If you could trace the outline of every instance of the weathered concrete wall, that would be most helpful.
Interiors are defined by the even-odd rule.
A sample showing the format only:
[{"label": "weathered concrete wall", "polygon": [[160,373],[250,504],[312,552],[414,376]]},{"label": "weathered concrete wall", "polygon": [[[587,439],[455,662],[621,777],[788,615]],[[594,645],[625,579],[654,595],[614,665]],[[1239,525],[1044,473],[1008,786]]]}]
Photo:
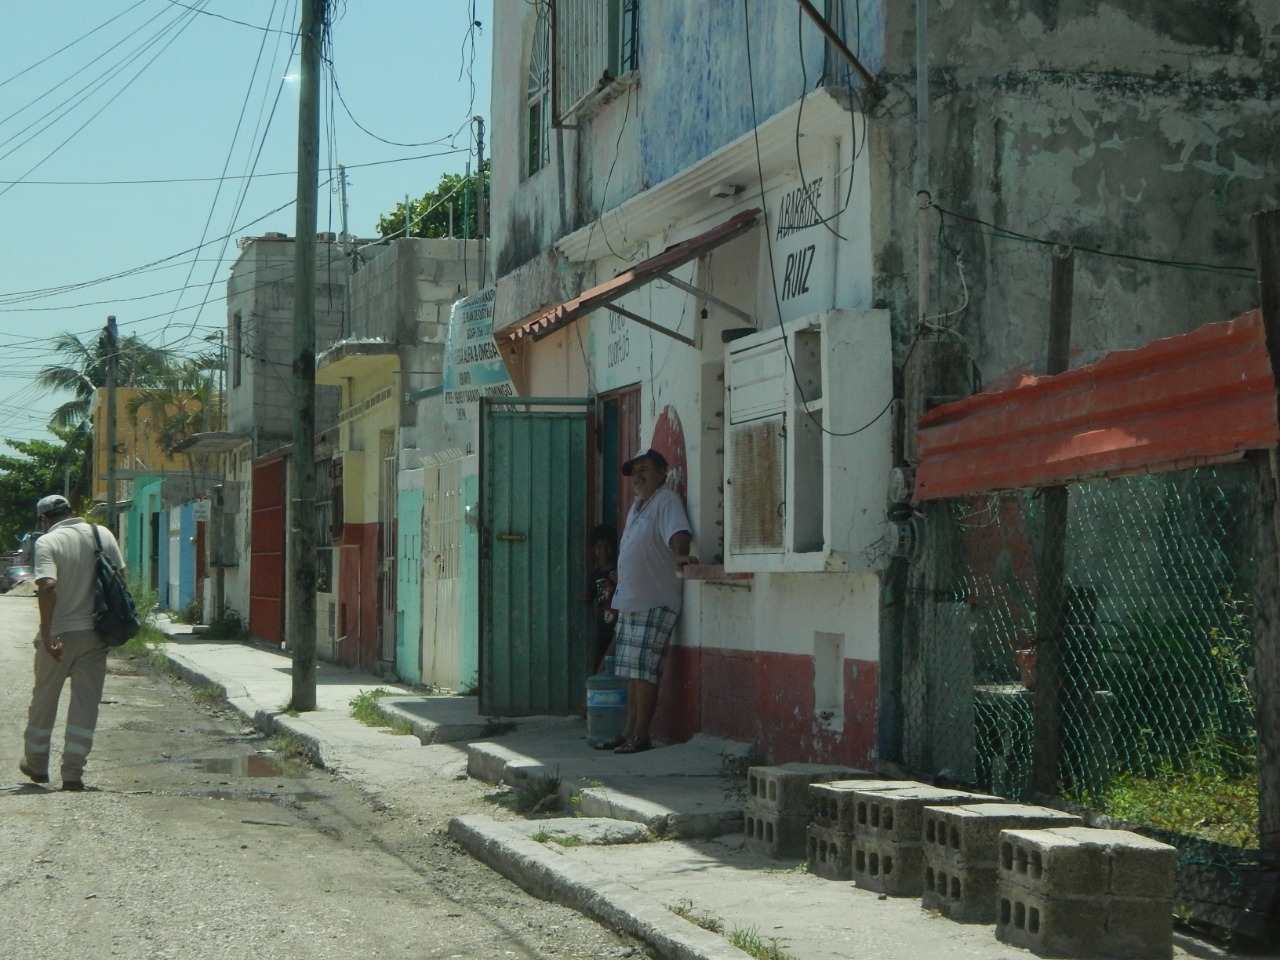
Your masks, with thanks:
[{"label": "weathered concrete wall", "polygon": [[[740,3],[690,3],[685,0],[647,0],[639,18],[640,65],[637,79],[600,108],[574,121],[579,129],[552,132],[550,165],[526,178],[524,171],[526,73],[533,26],[530,5],[495,5],[492,143],[495,153],[492,187],[493,257],[497,275],[502,277],[548,248],[555,239],[594,220],[603,212],[679,173],[691,164],[733,141],[822,83],[828,66],[835,81],[848,75],[848,67],[832,53],[829,60],[823,36],[796,5],[763,0]],[[832,20],[844,27],[861,61],[874,71],[882,61],[884,0],[838,0],[830,4]],[[745,51],[750,32],[750,73]]]},{"label": "weathered concrete wall", "polygon": [[[964,257],[970,304],[954,318],[987,377],[1039,364],[1046,351],[1050,249],[1002,234],[1002,230],[1077,247],[1072,364],[1235,315],[1256,303],[1255,281],[1245,272],[1185,267],[1098,255],[1089,249],[1138,258],[1247,269],[1253,266],[1251,213],[1280,202],[1276,144],[1280,126],[1273,104],[1280,91],[1280,6],[1269,0],[1216,3],[1004,0],[964,3],[948,0],[931,6],[930,190],[936,205],[1000,228],[947,219],[932,313],[954,309],[964,300],[954,253]],[[873,194],[880,198],[877,297],[897,309],[900,357],[915,304],[914,192],[914,11],[904,4],[891,12],[883,119],[874,129],[874,155],[884,156]]]},{"label": "weathered concrete wall", "polygon": [[[227,288],[228,333],[227,412],[229,431],[253,434],[256,455],[261,455],[292,441],[293,384],[292,375],[295,249],[291,238],[272,236],[248,241],[232,269]],[[316,344],[322,347],[341,337],[348,272],[340,247],[332,242],[317,244],[316,285]],[[337,410],[336,391],[319,387],[316,396],[316,421],[318,431],[332,423]],[[230,331],[236,315],[240,314],[241,334],[238,350]],[[236,364],[240,370],[240,384],[236,385]]]}]

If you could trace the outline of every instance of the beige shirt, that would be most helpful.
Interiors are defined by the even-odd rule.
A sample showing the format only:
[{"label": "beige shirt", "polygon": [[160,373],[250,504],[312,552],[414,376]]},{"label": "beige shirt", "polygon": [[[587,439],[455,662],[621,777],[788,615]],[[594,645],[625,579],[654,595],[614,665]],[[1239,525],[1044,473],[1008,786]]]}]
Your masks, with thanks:
[{"label": "beige shirt", "polygon": [[[56,581],[57,599],[50,628],[53,638],[68,632],[93,629],[95,598],[95,546],[92,526],[82,518],[72,517],[55,524],[37,540],[34,550],[34,570],[37,581],[48,577]],[[123,560],[117,541],[106,527],[98,527],[103,553],[123,571]]]}]

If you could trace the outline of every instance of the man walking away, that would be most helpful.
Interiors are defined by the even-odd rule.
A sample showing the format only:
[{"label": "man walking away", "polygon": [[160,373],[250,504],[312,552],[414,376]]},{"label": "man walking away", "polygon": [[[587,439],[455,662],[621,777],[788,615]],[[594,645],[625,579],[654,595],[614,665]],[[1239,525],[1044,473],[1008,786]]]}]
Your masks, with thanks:
[{"label": "man walking away", "polygon": [[[43,535],[37,541],[33,552],[41,632],[35,641],[34,683],[25,736],[25,753],[19,771],[36,783],[48,783],[51,740],[64,681],[71,679],[71,699],[67,716],[61,770],[63,791],[83,791],[83,771],[92,745],[105,678],[107,649],[94,629],[96,564],[93,526],[74,514],[69,501],[56,493],[38,500],[36,510]],[[123,572],[123,561],[117,541],[107,528],[99,528],[103,553]]]},{"label": "man walking away", "polygon": [[612,605],[619,611],[615,640],[615,674],[628,679],[627,717],[621,737],[598,744],[597,748],[628,754],[651,750],[650,726],[655,709],[664,659],[682,604],[682,586],[676,571],[698,560],[689,553],[691,541],[690,525],[680,497],[666,485],[668,463],[657,450],[646,449],[623,464],[622,474],[630,479],[635,494],[619,544],[618,585]]}]

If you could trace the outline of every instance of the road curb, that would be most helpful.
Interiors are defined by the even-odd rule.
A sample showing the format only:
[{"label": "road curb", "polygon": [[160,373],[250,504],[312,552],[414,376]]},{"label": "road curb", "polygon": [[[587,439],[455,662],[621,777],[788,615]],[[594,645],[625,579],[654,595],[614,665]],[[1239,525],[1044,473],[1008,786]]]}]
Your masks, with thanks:
[{"label": "road curb", "polygon": [[558,902],[614,930],[626,933],[648,944],[665,960],[749,960],[749,955],[728,943],[724,938],[684,920],[651,897],[619,880],[606,876],[524,836],[500,822],[484,816],[453,817],[448,828],[449,835],[470,854],[538,898]]}]

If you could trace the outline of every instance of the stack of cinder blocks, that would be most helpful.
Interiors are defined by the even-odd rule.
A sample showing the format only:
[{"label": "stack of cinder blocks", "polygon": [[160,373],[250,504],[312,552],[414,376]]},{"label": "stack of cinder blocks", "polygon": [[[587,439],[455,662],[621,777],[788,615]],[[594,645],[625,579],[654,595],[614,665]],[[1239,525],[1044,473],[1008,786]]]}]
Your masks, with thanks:
[{"label": "stack of cinder blocks", "polygon": [[997,870],[999,861],[1001,831],[1015,829],[1048,829],[1081,825],[1079,817],[1045,807],[1012,803],[985,803],[977,805],[939,806],[924,807],[923,816],[924,871],[922,905],[927,909],[935,909],[954,922],[992,924],[997,920]]},{"label": "stack of cinder blocks", "polygon": [[865,779],[813,783],[809,788],[811,818],[807,833],[807,858],[808,870],[815,875],[834,881],[852,880],[852,853],[856,811],[856,791],[891,790],[919,786],[913,781]]},{"label": "stack of cinder blocks", "polygon": [[923,823],[925,807],[981,804],[997,801],[993,796],[913,784],[900,788],[888,789],[854,790],[854,827],[852,847],[852,878],[861,888],[894,896],[922,896],[924,877]]},{"label": "stack of cinder blocks", "polygon": [[744,830],[748,849],[776,858],[806,856],[806,834],[811,815],[808,791],[811,783],[835,780],[846,780],[872,777],[870,773],[852,768],[817,764],[790,763],[777,766],[751,767],[748,772],[747,804],[744,813]]},{"label": "stack of cinder blocks", "polygon": [[1047,830],[1007,830],[1001,834],[997,890],[998,910],[996,935],[1001,941],[1025,948],[1043,956],[1129,958],[1166,958],[1172,955],[1172,907],[1177,853],[1175,848],[1125,831],[1073,827]]}]

